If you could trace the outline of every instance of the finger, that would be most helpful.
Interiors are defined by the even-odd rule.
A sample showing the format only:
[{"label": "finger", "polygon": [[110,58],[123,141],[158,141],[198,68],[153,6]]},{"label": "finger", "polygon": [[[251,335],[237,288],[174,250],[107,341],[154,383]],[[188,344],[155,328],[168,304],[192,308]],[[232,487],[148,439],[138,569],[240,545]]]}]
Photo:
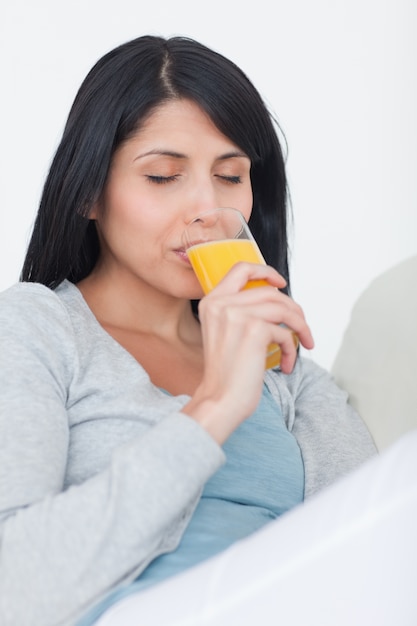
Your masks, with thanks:
[{"label": "finger", "polygon": [[[256,295],[261,295],[261,289],[263,290],[264,301],[271,305],[261,309],[265,320],[287,327],[296,334],[303,347],[310,349],[314,348],[314,339],[310,328],[306,321],[303,309],[290,297],[276,290],[272,290],[268,288],[258,288]],[[241,297],[241,301],[246,300],[248,304],[250,299],[246,295]],[[259,314],[261,310],[257,306],[257,310]]]},{"label": "finger", "polygon": [[280,326],[279,331],[275,331],[275,342],[279,347],[281,351],[280,370],[289,375],[293,369],[297,358],[298,351],[298,342],[296,339],[297,335],[287,328]]},{"label": "finger", "polygon": [[310,329],[305,319],[303,309],[289,297],[273,288],[267,287],[261,287],[221,297],[214,291],[201,301],[200,306],[209,308],[212,315],[236,325],[245,322],[245,318],[254,319],[258,318],[276,325],[281,324],[295,332],[303,346],[307,349],[312,349],[314,345],[314,340]]},{"label": "finger", "polygon": [[249,281],[264,280],[270,285],[279,289],[284,288],[287,283],[284,277],[273,268],[267,265],[239,262],[230,270],[215,288],[219,294],[223,294],[230,293],[230,290],[237,292],[243,290]]},{"label": "finger", "polygon": [[[241,354],[243,349],[254,359],[256,355],[265,365],[265,356],[271,343],[279,346],[281,353],[281,368],[284,373],[290,373],[294,366],[297,356],[298,341],[295,340],[295,333],[286,326],[275,323],[274,314],[276,307],[267,302],[256,306],[244,306],[234,303],[233,306],[221,306],[214,313],[210,312],[209,316],[212,322],[216,321],[217,330],[220,334],[220,343],[216,343],[214,347],[216,358],[224,350],[234,355]],[[304,321],[299,326],[295,325],[308,348],[310,332]],[[305,341],[303,336],[307,331],[307,338]],[[236,302],[237,298],[231,298]],[[224,299],[220,301],[224,304]]]}]

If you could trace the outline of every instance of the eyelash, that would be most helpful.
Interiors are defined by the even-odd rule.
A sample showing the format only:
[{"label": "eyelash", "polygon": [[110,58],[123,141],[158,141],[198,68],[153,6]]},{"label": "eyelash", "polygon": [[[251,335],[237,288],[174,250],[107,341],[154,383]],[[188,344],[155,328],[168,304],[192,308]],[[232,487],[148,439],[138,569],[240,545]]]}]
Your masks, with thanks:
[{"label": "eyelash", "polygon": [[178,179],[177,175],[170,176],[166,177],[162,176],[158,176],[148,175],[147,178],[150,183],[154,183],[160,185],[166,184],[174,181]]},{"label": "eyelash", "polygon": [[240,176],[222,176],[218,175],[217,177],[223,180],[227,183],[232,184],[240,184],[242,181]]},{"label": "eyelash", "polygon": [[[149,182],[159,185],[167,184],[174,181],[178,179],[178,175],[166,176],[168,177],[153,175],[148,175],[147,178]],[[220,179],[227,183],[234,185],[236,184],[240,184],[242,181],[240,176],[227,176],[215,175]]]}]

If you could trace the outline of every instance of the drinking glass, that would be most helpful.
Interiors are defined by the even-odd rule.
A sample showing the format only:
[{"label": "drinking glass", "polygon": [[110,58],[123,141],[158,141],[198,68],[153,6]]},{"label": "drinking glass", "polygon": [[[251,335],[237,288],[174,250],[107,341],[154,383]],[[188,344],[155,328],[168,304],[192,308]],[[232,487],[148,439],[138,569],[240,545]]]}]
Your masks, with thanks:
[{"label": "drinking glass", "polygon": [[[199,215],[188,224],[183,234],[183,245],[195,273],[205,294],[210,292],[236,263],[243,261],[252,263],[265,264],[263,257],[246,221],[241,213],[233,208],[215,208],[207,211]],[[279,367],[281,359],[281,349],[277,344],[271,343],[267,349],[265,369]],[[244,289],[268,285],[267,280],[249,280]],[[293,333],[295,345],[299,345],[297,336]]]}]

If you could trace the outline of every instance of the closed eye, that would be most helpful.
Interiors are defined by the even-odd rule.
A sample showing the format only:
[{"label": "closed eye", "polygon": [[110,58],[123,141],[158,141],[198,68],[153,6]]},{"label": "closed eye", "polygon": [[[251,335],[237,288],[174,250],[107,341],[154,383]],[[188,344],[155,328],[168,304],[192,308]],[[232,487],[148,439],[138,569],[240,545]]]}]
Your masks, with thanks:
[{"label": "closed eye", "polygon": [[238,184],[242,182],[242,180],[240,176],[230,176],[222,175],[218,175],[216,176],[227,183],[234,184]]},{"label": "closed eye", "polygon": [[153,175],[147,175],[147,178],[148,182],[161,185],[173,182],[178,179],[178,175],[167,176]]}]

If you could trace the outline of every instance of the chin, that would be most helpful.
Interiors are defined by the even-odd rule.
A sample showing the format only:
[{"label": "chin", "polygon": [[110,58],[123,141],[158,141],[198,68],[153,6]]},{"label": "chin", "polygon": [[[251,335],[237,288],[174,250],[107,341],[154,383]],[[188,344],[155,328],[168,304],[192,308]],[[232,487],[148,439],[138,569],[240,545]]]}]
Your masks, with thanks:
[{"label": "chin", "polygon": [[163,290],[165,294],[179,300],[199,300],[203,298],[204,294],[201,288],[192,288],[182,285],[176,284],[167,289]]},{"label": "chin", "polygon": [[199,300],[204,297],[204,293],[195,276],[193,275],[188,277],[188,280],[183,283],[178,285],[177,293],[178,297],[190,300]]},{"label": "chin", "polygon": [[201,289],[199,290],[187,290],[187,292],[182,296],[178,296],[191,301],[192,300],[200,300],[204,297],[204,293]]}]

